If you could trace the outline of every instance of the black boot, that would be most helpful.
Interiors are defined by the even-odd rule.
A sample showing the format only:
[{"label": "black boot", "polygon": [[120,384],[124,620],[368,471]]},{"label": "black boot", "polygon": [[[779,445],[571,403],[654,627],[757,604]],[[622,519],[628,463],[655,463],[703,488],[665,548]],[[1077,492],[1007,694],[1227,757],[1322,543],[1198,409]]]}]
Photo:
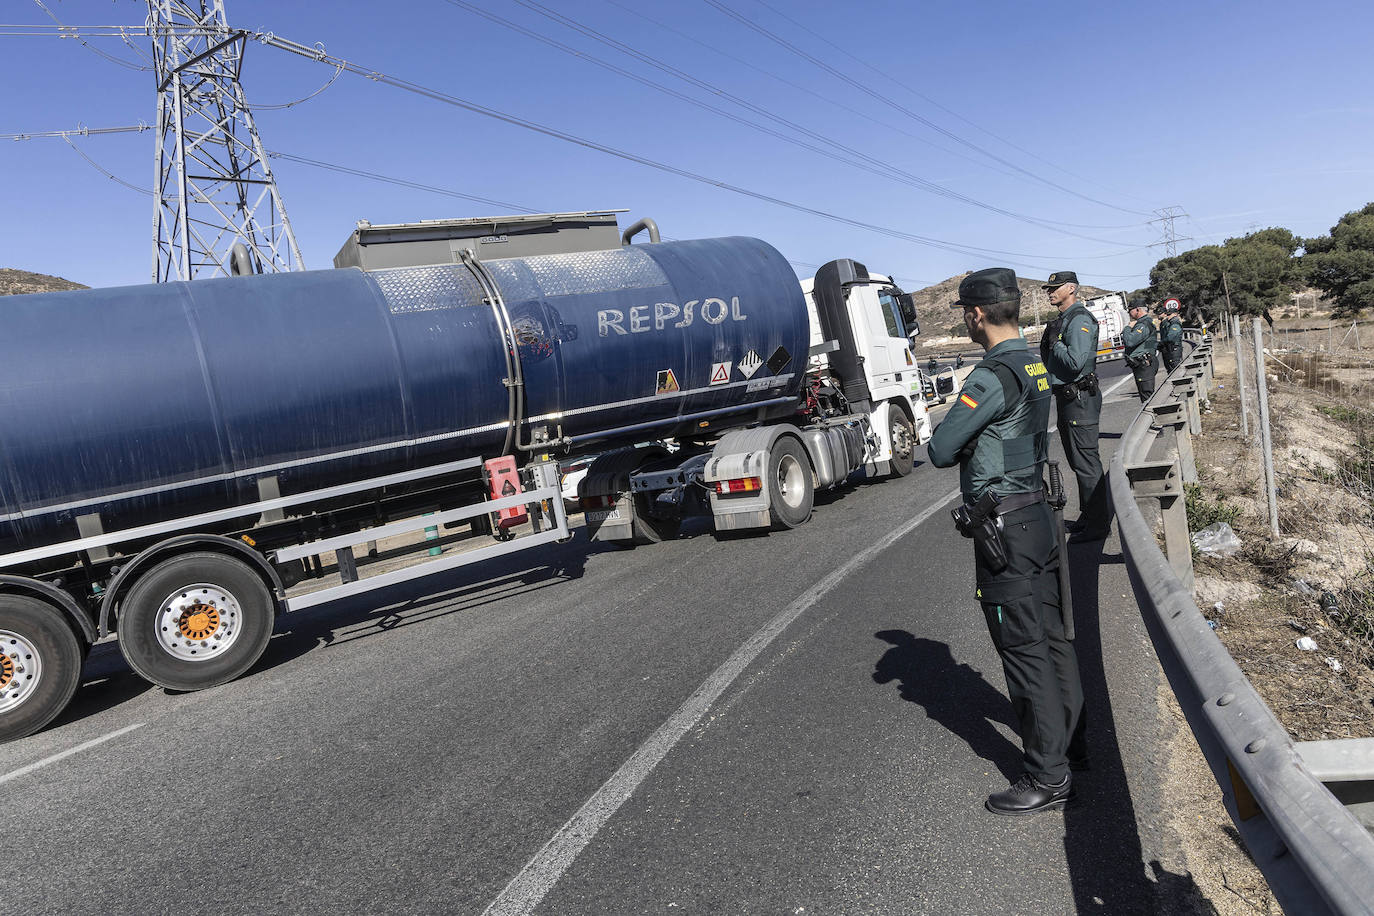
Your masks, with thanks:
[{"label": "black boot", "polygon": [[1075,798],[1071,778],[1067,773],[1062,783],[1055,785],[1043,784],[1028,774],[1022,774],[1008,789],[991,795],[986,800],[985,807],[995,814],[1007,816],[1019,816],[1062,807]]}]

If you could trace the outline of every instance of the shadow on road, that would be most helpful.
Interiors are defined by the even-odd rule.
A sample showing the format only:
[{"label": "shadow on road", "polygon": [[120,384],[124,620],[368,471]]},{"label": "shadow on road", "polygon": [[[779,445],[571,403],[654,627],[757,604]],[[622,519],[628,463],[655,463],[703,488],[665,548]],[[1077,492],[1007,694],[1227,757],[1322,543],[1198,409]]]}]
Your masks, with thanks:
[{"label": "shadow on road", "polygon": [[875,637],[892,645],[877,662],[871,678],[879,685],[897,681],[902,699],[922,706],[929,717],[966,742],[974,752],[997,767],[1009,781],[1019,775],[1021,767],[1021,750],[993,726],[996,721],[1016,730],[1009,700],[970,666],[955,661],[947,644],[915,636],[906,630],[890,629],[874,633]]},{"label": "shadow on road", "polygon": [[305,610],[279,617],[277,631],[262,658],[246,676],[269,670],[321,647],[364,639],[400,628],[474,610],[519,595],[527,595],[583,576],[587,557],[604,552],[618,552],[621,548],[590,540],[581,528],[570,542],[546,545],[542,550],[512,554]]},{"label": "shadow on road", "polygon": [[[366,638],[401,627],[474,610],[490,603],[557,585],[563,581],[582,577],[588,556],[620,549],[589,540],[583,529],[570,541],[530,553],[518,553],[278,617],[274,634],[262,657],[241,679],[249,678],[330,644]],[[83,665],[81,684],[71,703],[48,728],[78,721],[119,705],[155,687],[131,671],[114,641],[96,644]]]},{"label": "shadow on road", "polygon": [[[1155,859],[1148,864],[1153,876],[1147,876],[1136,814],[1122,757],[1103,656],[1100,619],[1100,565],[1113,561],[1103,555],[1103,541],[1069,547],[1076,632],[1075,645],[1084,692],[1088,750],[1092,770],[1073,774],[1079,801],[1064,810],[1065,850],[1077,913],[1146,914],[1188,911],[1183,901],[1205,904],[1191,876],[1169,872]],[[1130,703],[1145,704],[1139,711],[1144,718],[1154,715],[1154,695],[1122,699],[1122,713],[1131,713]],[[1195,905],[1191,913],[1207,913]]]}]

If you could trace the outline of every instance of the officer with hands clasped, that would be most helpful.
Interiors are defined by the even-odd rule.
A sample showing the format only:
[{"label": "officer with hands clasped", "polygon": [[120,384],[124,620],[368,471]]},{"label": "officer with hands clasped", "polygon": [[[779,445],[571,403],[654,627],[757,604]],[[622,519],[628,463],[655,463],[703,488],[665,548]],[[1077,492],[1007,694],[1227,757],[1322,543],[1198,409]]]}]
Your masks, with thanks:
[{"label": "officer with hands clasped", "polygon": [[1047,371],[1019,336],[1020,293],[1012,269],[992,268],[972,273],[961,282],[957,302],[970,335],[987,353],[966,379],[961,394],[928,443],[930,461],[939,468],[959,464],[963,504],[953,512],[959,532],[974,539],[977,597],[1002,663],[1008,691],[1019,725],[1026,772],[1005,790],[989,795],[985,807],[999,815],[1022,815],[1062,806],[1074,797],[1067,753],[1071,736],[1082,710],[1082,692],[1074,647],[1066,637],[1060,602],[1059,541],[1044,489],[1051,393]]},{"label": "officer with hands clasped", "polygon": [[1171,372],[1180,362],[1182,354],[1182,325],[1179,315],[1179,308],[1176,302],[1171,301],[1165,309],[1160,326],[1161,344],[1160,348],[1166,373]]},{"label": "officer with hands clasped", "polygon": [[1098,436],[1102,397],[1095,369],[1099,335],[1097,319],[1077,298],[1078,281],[1074,271],[1058,271],[1051,275],[1043,286],[1060,315],[1052,332],[1049,324],[1041,341],[1041,352],[1055,397],[1059,432],[1068,463],[1077,478],[1080,514],[1076,523],[1069,525],[1072,532],[1071,543],[1103,540],[1110,531],[1110,509],[1106,485],[1099,453]]},{"label": "officer with hands clasped", "polygon": [[1140,401],[1145,402],[1154,392],[1156,387],[1158,336],[1155,325],[1149,314],[1148,304],[1142,296],[1132,300],[1129,307],[1129,315],[1133,322],[1122,333],[1126,364],[1132,369]]}]

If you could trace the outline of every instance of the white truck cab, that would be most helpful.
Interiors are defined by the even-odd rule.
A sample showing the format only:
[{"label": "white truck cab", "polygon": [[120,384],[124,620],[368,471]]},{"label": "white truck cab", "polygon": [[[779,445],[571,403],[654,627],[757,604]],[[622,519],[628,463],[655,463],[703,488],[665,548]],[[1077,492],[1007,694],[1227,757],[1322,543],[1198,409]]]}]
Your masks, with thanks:
[{"label": "white truck cab", "polygon": [[[843,287],[847,314],[864,379],[871,397],[869,415],[870,421],[881,442],[879,460],[890,459],[889,407],[895,407],[905,412],[912,423],[918,445],[927,442],[932,434],[921,377],[912,348],[913,338],[919,334],[919,327],[910,298],[888,276],[857,271],[852,278],[844,278]],[[815,277],[800,281],[807,300],[811,332],[811,354],[807,368],[813,376],[827,376],[831,370],[831,355],[836,349],[823,328],[814,293]]]}]

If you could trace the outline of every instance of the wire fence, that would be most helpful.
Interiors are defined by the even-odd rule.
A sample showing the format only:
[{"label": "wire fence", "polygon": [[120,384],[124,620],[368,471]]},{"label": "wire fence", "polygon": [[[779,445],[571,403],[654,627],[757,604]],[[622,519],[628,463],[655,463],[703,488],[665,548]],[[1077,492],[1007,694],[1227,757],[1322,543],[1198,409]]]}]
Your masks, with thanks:
[{"label": "wire fence", "polygon": [[[1302,596],[1323,625],[1339,627],[1366,661],[1374,659],[1374,325],[1359,322],[1299,321],[1273,328],[1258,320],[1232,319],[1228,344],[1236,363],[1241,433],[1233,466],[1222,469],[1233,484],[1254,494],[1254,510],[1267,525],[1269,538],[1252,538],[1245,551],[1269,584]],[[1197,503],[1207,506],[1205,493]]]}]

